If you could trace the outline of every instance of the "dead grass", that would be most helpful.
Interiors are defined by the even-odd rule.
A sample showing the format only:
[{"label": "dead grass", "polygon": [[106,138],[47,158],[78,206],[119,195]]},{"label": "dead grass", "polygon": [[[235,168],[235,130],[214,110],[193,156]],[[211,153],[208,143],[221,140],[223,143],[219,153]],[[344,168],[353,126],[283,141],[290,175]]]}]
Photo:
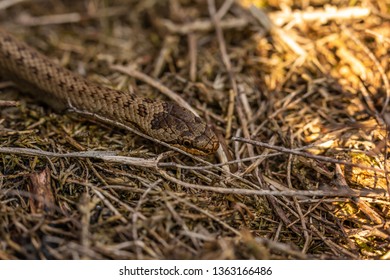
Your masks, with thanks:
[{"label": "dead grass", "polygon": [[[224,152],[202,159],[171,152],[166,148],[136,135],[74,114],[61,115],[21,94],[5,80],[0,84],[0,258],[9,259],[389,259],[390,255],[388,157],[389,87],[390,1],[355,1],[355,6],[348,6],[349,1],[307,1],[309,6],[301,7],[301,1],[290,1],[291,6],[279,6],[279,1],[134,1],[91,1],[17,1],[0,11],[0,25],[72,70],[87,76],[91,80],[111,87],[134,90],[139,94],[155,98],[166,98],[164,86],[188,102],[219,134]],[[126,75],[109,67],[111,63],[130,66],[138,71]]]}]

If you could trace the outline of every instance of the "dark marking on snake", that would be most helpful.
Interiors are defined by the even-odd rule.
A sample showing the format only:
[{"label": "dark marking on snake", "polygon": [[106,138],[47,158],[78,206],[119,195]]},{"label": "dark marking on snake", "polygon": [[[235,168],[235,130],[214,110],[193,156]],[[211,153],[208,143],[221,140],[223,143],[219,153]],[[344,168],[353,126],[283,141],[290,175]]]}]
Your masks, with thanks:
[{"label": "dark marking on snake", "polygon": [[138,105],[137,112],[140,117],[146,117],[148,114],[148,110],[146,106],[143,104],[141,103]]}]

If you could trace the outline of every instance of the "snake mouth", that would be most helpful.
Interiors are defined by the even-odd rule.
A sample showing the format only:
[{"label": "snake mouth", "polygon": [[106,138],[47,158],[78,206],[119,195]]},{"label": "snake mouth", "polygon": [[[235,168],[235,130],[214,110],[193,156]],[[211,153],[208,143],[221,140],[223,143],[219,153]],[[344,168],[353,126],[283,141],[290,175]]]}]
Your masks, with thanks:
[{"label": "snake mouth", "polygon": [[201,149],[196,147],[191,146],[193,147],[186,146],[176,143],[171,145],[180,149],[193,155],[202,156],[206,156],[210,155],[214,153],[218,150],[219,146],[219,142],[216,137],[215,134],[214,136],[209,138],[208,142],[206,143],[205,148]]}]

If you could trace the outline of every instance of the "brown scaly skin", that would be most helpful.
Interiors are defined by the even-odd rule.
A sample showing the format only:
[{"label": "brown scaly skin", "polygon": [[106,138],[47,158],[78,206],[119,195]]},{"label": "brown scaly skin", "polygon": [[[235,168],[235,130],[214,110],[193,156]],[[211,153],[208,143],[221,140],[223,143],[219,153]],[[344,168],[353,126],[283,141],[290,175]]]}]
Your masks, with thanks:
[{"label": "brown scaly skin", "polygon": [[151,137],[167,143],[195,155],[206,155],[214,153],[219,147],[218,139],[202,120],[188,110],[173,103],[139,97],[135,95],[94,84],[51,61],[45,56],[34,49],[19,41],[4,31],[0,29],[0,71],[6,76],[18,83],[26,84],[38,89],[40,94],[39,98],[50,105],[54,100],[60,103],[65,108],[70,106],[89,113],[97,114],[115,122],[134,127]]}]

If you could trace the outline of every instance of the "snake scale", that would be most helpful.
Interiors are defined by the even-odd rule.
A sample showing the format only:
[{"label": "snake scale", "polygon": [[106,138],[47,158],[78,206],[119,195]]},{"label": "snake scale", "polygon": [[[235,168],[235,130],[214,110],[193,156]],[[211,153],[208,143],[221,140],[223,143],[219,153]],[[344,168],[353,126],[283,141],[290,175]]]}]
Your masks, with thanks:
[{"label": "snake scale", "polygon": [[214,153],[220,147],[216,136],[201,119],[188,110],[174,103],[141,97],[134,94],[109,88],[93,83],[55,63],[41,53],[10,35],[5,31],[0,29],[0,74],[14,81],[16,85],[21,84],[28,85],[39,93],[38,98],[50,105],[49,100],[56,100],[65,108],[73,107],[81,111],[98,115],[114,122],[133,127],[155,139],[159,140],[195,155],[206,155]]}]

